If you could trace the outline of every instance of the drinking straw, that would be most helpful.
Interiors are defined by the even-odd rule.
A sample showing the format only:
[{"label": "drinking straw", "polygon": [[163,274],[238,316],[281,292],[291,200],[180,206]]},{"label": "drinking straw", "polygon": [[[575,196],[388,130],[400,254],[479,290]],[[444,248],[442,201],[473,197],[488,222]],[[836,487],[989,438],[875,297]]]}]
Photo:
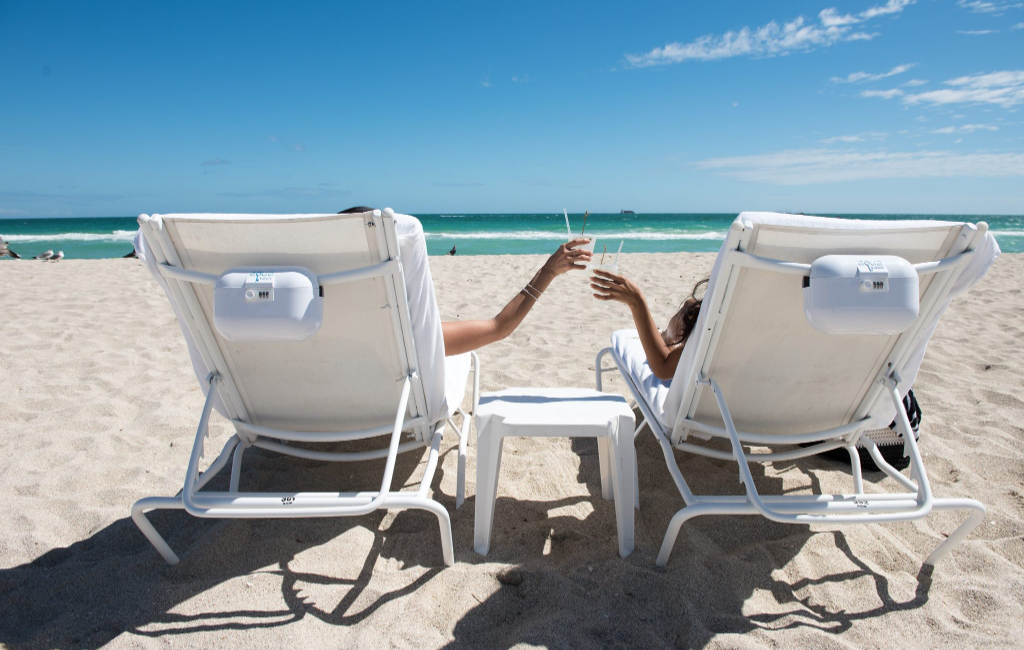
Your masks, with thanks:
[{"label": "drinking straw", "polygon": [[567,228],[568,240],[571,241],[572,239],[571,229],[567,213],[567,209],[563,208],[563,212],[565,216],[565,220]]},{"label": "drinking straw", "polygon": [[584,215],[583,221],[583,225],[581,231],[581,237],[582,237],[585,231],[586,220],[589,213],[587,210]]},{"label": "drinking straw", "polygon": [[607,252],[607,247],[605,244],[603,247],[602,257],[599,263],[601,265],[603,265],[603,261]]},{"label": "drinking straw", "polygon": [[617,252],[615,260],[615,264],[617,267],[619,260],[619,256],[623,247],[624,243],[624,239],[623,241],[620,241],[620,245]]}]

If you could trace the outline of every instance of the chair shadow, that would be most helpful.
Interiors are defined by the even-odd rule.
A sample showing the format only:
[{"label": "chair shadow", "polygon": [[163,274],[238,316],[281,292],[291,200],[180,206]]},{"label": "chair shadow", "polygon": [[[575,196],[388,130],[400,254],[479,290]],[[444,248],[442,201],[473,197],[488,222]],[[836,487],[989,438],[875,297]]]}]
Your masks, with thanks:
[{"label": "chair shadow", "polygon": [[[613,503],[602,500],[596,440],[574,438],[571,449],[581,458],[577,477],[590,494],[541,502],[502,497],[497,505],[491,553],[485,559],[472,552],[474,496],[458,511],[439,487],[444,475],[440,463],[432,486],[435,498],[451,512],[457,559],[461,563],[506,562],[504,584],[454,624],[452,648],[508,647],[524,640],[549,647],[682,645],[702,647],[717,634],[802,627],[840,632],[862,619],[923,606],[927,601],[931,573],[921,570],[914,598],[902,603],[891,596],[889,581],[855,557],[841,532],[812,533],[808,527],[778,524],[757,517],[699,518],[684,526],[668,569],[657,569],[654,559],[671,516],[682,505],[655,439],[648,432],[637,438],[641,507],[636,513],[636,551],[624,561],[618,557]],[[151,521],[183,559],[179,565],[167,567],[127,516],[69,547],[53,549],[29,563],[0,570],[0,644],[14,648],[70,647],[97,648],[126,632],[153,638],[171,638],[192,632],[280,627],[310,617],[335,625],[357,625],[385,605],[415,592],[440,573],[443,566],[435,516],[424,512],[402,511],[381,531],[387,513],[377,512],[361,517],[278,520],[202,520],[176,510],[150,513]],[[381,476],[384,460],[351,465],[313,462],[251,449],[247,454],[242,490],[256,486],[268,490],[362,488]],[[239,608],[185,615],[174,610],[189,600],[242,576],[279,579],[282,607],[268,610]],[[856,569],[788,583],[774,572],[791,561],[814,535],[828,535]],[[864,612],[835,612],[801,593],[815,585],[861,580],[871,579],[881,605]],[[301,555],[357,529],[372,533],[372,542],[351,545],[356,567],[343,577],[309,569]],[[738,490],[734,468],[724,462],[677,454],[696,493]],[[400,586],[365,596],[381,557],[414,568]],[[395,470],[395,484],[409,489],[418,483],[421,454],[400,455]],[[772,613],[745,615],[744,604],[758,591],[770,592],[778,605]],[[582,520],[569,515],[548,516],[549,510],[589,501],[594,509]],[[318,587],[344,592],[334,606],[323,607],[305,594]],[[754,479],[763,493],[781,493],[781,480],[757,470]],[[226,489],[226,472],[211,482],[210,489]]]},{"label": "chair shadow", "polygon": [[[641,505],[636,513],[636,549],[625,561],[618,558],[613,504],[602,500],[596,440],[573,439],[572,448],[580,457],[578,479],[586,485],[595,510],[582,522],[560,517],[535,522],[537,512],[580,501],[568,498],[540,504],[501,498],[497,504],[491,549],[487,560],[512,564],[498,574],[499,588],[457,622],[449,648],[506,648],[522,642],[550,647],[703,647],[719,634],[736,634],[767,629],[814,628],[836,634],[850,628],[856,621],[921,607],[927,602],[932,575],[928,566],[918,574],[915,596],[904,602],[892,597],[890,582],[854,555],[841,531],[812,532],[808,526],[775,523],[760,517],[700,517],[685,524],[666,570],[653,564],[671,516],[684,505],[664,465],[661,448],[648,431],[636,439]],[[855,568],[820,577],[787,581],[778,570],[797,557],[811,537],[827,535]],[[734,464],[675,452],[694,493],[741,493]],[[861,590],[865,578],[871,581],[880,605],[862,612],[835,611],[807,596],[807,588],[828,583],[856,583]],[[783,494],[782,479],[766,475],[763,465],[752,465],[751,470],[761,493]],[[770,613],[746,614],[744,605],[758,592],[771,594],[775,602]],[[539,551],[544,535],[525,531],[530,528],[549,528],[550,547],[546,556]],[[830,461],[809,458],[803,468]],[[821,489],[815,474],[808,471],[814,490]],[[561,526],[573,532],[560,533]]]},{"label": "chair shadow", "polygon": [[[181,558],[179,565],[168,567],[128,517],[116,521],[79,542],[47,552],[31,562],[0,570],[0,646],[16,648],[70,647],[97,648],[125,632],[151,637],[175,636],[191,632],[276,627],[310,616],[335,625],[351,625],[362,621],[385,604],[416,591],[440,572],[443,562],[435,515],[423,511],[403,511],[385,531],[380,529],[387,514],[383,510],[359,517],[269,520],[207,520],[192,517],[180,510],[150,512],[147,516]],[[357,477],[353,466],[284,457],[252,448],[246,454],[241,490],[257,485],[265,491],[304,489],[319,491],[347,489],[355,478],[358,490],[380,480],[385,460],[360,462]],[[233,609],[190,615],[172,612],[179,605],[234,578],[251,575],[255,581],[265,575],[279,577],[284,608],[276,610]],[[365,557],[355,576],[341,578],[293,568],[300,553],[330,542],[356,528],[372,532],[373,543],[353,545],[350,556]],[[405,585],[354,605],[369,583],[380,557],[398,560],[403,567],[424,567]],[[408,489],[419,482],[422,455],[412,452],[398,456],[393,484]],[[309,586],[325,586],[346,591],[337,605],[325,610],[302,595]],[[206,489],[226,490],[229,471],[225,470]],[[416,535],[421,543],[396,543],[393,538]],[[439,492],[440,471],[434,476],[435,495]]]}]

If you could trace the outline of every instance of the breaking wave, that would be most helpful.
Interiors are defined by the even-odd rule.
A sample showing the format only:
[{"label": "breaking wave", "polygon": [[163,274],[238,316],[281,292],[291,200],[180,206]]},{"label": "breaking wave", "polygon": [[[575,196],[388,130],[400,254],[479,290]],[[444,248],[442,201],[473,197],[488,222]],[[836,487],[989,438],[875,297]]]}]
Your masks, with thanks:
[{"label": "breaking wave", "polygon": [[19,235],[5,235],[4,240],[13,243],[28,243],[46,241],[123,241],[128,242],[132,241],[137,231],[131,230],[116,230],[111,233],[64,233]]},{"label": "breaking wave", "polygon": [[[509,240],[533,240],[564,241],[567,237],[563,233],[544,231],[520,231],[518,232],[455,232],[425,233],[426,239],[443,239],[447,240],[470,239]],[[656,231],[624,232],[615,232],[609,233],[597,231],[591,234],[596,238],[603,239],[638,240],[655,241],[676,240],[724,240],[726,233],[717,231],[693,233],[682,233],[677,231],[661,232]]]}]

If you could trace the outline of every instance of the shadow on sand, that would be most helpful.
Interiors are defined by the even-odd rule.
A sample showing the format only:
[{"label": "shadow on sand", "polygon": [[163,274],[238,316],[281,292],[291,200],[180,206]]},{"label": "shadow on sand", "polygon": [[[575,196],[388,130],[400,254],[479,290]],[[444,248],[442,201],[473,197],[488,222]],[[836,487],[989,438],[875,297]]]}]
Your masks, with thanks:
[{"label": "shadow on sand", "polygon": [[[420,511],[398,513],[387,530],[380,530],[387,514],[381,510],[362,517],[270,520],[210,520],[193,518],[182,511],[153,511],[147,516],[182,558],[177,566],[166,565],[128,517],[118,520],[82,541],[47,552],[32,562],[0,571],[0,646],[97,648],[124,632],[155,637],[193,632],[284,626],[309,615],[337,625],[355,625],[389,603],[419,589],[443,568],[436,516]],[[354,482],[360,487],[371,486],[383,473],[384,460],[361,463],[356,475],[351,467],[284,457],[253,448],[247,454],[241,489],[250,481],[269,491],[296,489],[295,476],[302,476],[301,489],[326,492]],[[285,609],[237,609],[236,604],[250,600],[241,593],[237,599],[228,594],[209,608],[217,610],[192,616],[172,613],[176,606],[239,576],[277,576]],[[337,562],[316,573],[293,569],[299,554],[329,543],[354,530],[373,537],[369,550],[364,540],[343,550],[350,577],[337,577]],[[380,557],[397,559],[403,566],[407,584],[351,606],[362,596]],[[422,455],[414,453],[398,457],[393,484],[415,487],[422,473],[416,471]],[[345,595],[328,612],[307,601],[302,592],[317,584],[341,589]],[[211,490],[227,489],[227,470],[210,483]],[[414,536],[425,541],[419,544],[394,543],[390,537]],[[447,509],[454,508],[454,499],[438,495]]]},{"label": "shadow on sand", "polygon": [[[626,560],[618,559],[613,505],[601,499],[596,442],[577,438],[572,447],[581,459],[578,476],[591,496],[543,502],[498,498],[490,555],[484,559],[472,551],[474,497],[456,513],[453,496],[440,493],[441,469],[435,474],[434,495],[452,513],[456,561],[464,564],[505,563],[491,594],[441,633],[455,636],[449,647],[504,648],[520,641],[549,647],[705,645],[717,634],[800,627],[841,633],[857,620],[922,606],[927,601],[931,575],[921,572],[913,599],[901,603],[891,596],[889,581],[854,556],[841,532],[812,533],[807,526],[780,525],[758,517],[700,518],[684,526],[668,569],[658,569],[653,563],[670,517],[682,505],[655,441],[648,433],[637,439],[642,509],[636,513],[636,551]],[[379,512],[357,518],[211,521],[192,518],[179,510],[152,513],[151,520],[182,557],[179,566],[166,566],[127,516],[66,548],[52,549],[28,564],[0,570],[0,644],[12,647],[99,647],[125,632],[152,637],[171,637],[190,632],[278,627],[310,616],[333,625],[354,626],[390,603],[415,592],[443,571],[436,519],[426,512],[401,512],[382,530],[387,513]],[[292,489],[296,466],[303,477],[303,490],[348,489],[351,467],[286,458],[262,452],[247,455],[248,480],[267,490]],[[186,615],[173,612],[182,604],[243,575],[279,591],[284,608],[270,610],[238,606],[251,600],[234,590],[204,607],[205,613]],[[844,553],[852,568],[828,576],[787,581],[779,569],[794,559],[815,535],[829,538],[830,553]],[[810,588],[829,582],[875,591],[879,606],[860,612],[835,611],[807,594]],[[697,492],[737,490],[735,470],[726,463],[690,456],[682,467]],[[396,465],[396,485],[415,486],[419,456],[406,454]],[[382,558],[402,566],[383,585],[367,589]],[[318,585],[343,595],[326,608],[303,595]],[[757,591],[772,594],[772,611],[747,612],[744,605]],[[594,506],[584,519],[547,512],[586,501]],[[781,480],[755,470],[755,479],[764,493],[781,493]],[[384,464],[364,463],[356,480],[371,485]],[[343,577],[331,568],[339,552],[348,557]],[[298,557],[323,545],[333,545],[312,562]],[[210,484],[212,489],[224,489],[227,473]],[[339,536],[360,541],[338,547]]]},{"label": "shadow on sand", "polygon": [[[499,498],[488,561],[501,562],[527,558],[498,574],[499,589],[457,621],[449,648],[506,648],[518,642],[553,648],[604,647],[704,647],[717,635],[804,627],[839,634],[858,621],[925,605],[931,581],[930,569],[921,569],[912,599],[900,602],[892,596],[889,579],[854,556],[841,531],[812,532],[809,527],[774,523],[760,517],[700,517],[685,524],[667,569],[658,569],[654,562],[671,516],[683,505],[666,469],[660,447],[648,432],[636,439],[642,509],[636,512],[636,549],[625,561],[617,557],[614,512],[611,502],[602,502],[595,440],[573,439],[573,449],[581,458],[578,480],[586,484],[595,510],[582,523],[571,517],[556,517],[534,523],[530,514],[567,505],[575,500],[530,504]],[[734,464],[676,453],[696,493],[741,493]],[[851,568],[821,577],[789,580],[780,569],[799,555],[811,538],[830,553],[844,555]],[[828,584],[873,593],[878,605],[862,611],[843,611],[816,601],[814,587]],[[751,466],[759,491],[768,494],[782,494],[782,479],[766,477],[763,466]],[[748,601],[758,592],[771,594],[771,612],[749,610]],[[802,467],[824,466],[833,462],[811,458],[802,462]],[[549,529],[547,542],[536,529]],[[814,475],[810,474],[814,490],[821,490]],[[883,480],[880,472],[865,480]],[[472,541],[456,541],[464,550]]]}]

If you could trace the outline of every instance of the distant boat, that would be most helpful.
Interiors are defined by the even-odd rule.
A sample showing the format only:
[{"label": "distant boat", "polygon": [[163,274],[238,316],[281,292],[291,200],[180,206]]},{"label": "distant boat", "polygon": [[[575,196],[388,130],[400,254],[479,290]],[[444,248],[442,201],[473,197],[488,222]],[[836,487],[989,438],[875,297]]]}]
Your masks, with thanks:
[{"label": "distant boat", "polygon": [[620,210],[620,214],[635,214],[635,212],[631,210]]}]

